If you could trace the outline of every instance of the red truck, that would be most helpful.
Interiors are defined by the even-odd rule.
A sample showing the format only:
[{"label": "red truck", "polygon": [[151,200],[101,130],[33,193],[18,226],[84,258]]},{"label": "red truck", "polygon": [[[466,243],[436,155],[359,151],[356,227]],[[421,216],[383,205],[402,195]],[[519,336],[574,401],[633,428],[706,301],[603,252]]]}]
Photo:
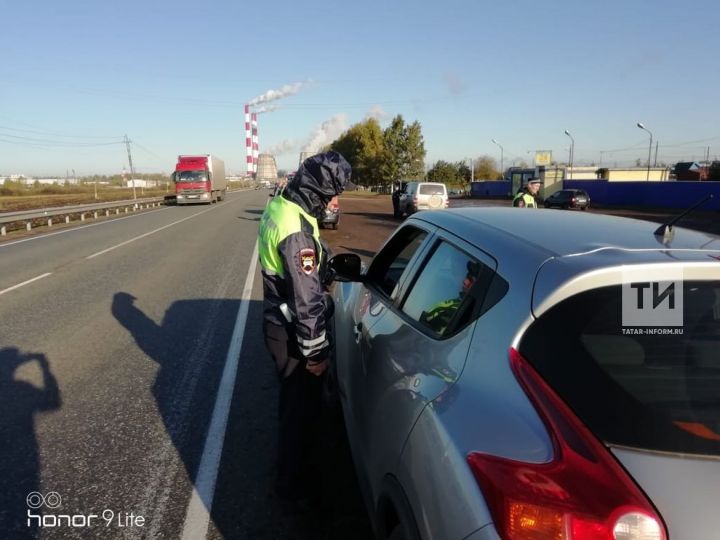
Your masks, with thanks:
[{"label": "red truck", "polygon": [[227,182],[224,163],[221,159],[211,155],[179,155],[177,163],[172,177],[175,185],[176,200],[177,204],[208,203],[224,200],[227,192]]}]

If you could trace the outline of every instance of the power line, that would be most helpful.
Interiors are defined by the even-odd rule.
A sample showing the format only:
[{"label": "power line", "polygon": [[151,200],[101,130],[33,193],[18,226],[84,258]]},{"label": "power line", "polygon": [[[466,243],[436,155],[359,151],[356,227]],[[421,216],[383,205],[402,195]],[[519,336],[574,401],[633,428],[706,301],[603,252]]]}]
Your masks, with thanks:
[{"label": "power line", "polygon": [[[0,133],[0,136],[20,140],[19,142],[25,141],[29,144],[44,145],[46,146],[79,147],[104,146],[122,144],[122,141],[118,141],[99,143],[78,142],[68,141],[60,141],[48,139],[42,139],[15,135],[4,133]],[[4,142],[12,142],[7,140]]]},{"label": "power line", "polygon": [[104,136],[82,135],[72,135],[60,133],[52,131],[23,129],[0,125],[0,129],[16,132],[27,133],[32,133],[42,135],[50,135],[58,137],[69,138],[94,139],[122,139],[122,136]]},{"label": "power line", "polygon": [[166,158],[164,158],[160,156],[136,142],[135,141],[131,141],[132,144],[149,154],[158,159],[162,160]]}]

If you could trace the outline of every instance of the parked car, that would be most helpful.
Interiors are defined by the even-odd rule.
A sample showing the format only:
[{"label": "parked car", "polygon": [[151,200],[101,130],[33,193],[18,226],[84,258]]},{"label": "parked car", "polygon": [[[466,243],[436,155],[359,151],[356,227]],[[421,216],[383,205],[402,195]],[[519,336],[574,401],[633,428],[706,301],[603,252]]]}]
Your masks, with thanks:
[{"label": "parked car", "polygon": [[448,196],[445,184],[428,182],[409,182],[406,187],[404,192],[400,194],[398,209],[401,217],[404,214],[410,215],[420,210],[448,208]]},{"label": "parked car", "polygon": [[319,220],[319,224],[321,228],[330,227],[335,230],[336,230],[339,224],[340,214],[340,207],[338,197],[333,197],[333,198],[325,209],[323,217]]},{"label": "parked car", "polygon": [[[614,538],[627,540],[717,538],[720,471],[720,237],[677,228],[666,236],[654,236],[655,223],[593,214],[521,212],[508,208],[461,208],[415,214],[402,224],[363,271],[357,254],[339,254],[330,260],[338,281],[334,286],[336,342],[335,370],[346,429],[360,484],[378,539]],[[640,309],[636,303],[642,289],[648,318],[657,299],[665,295],[661,306],[676,317],[673,305],[679,304],[683,326],[657,329],[624,319],[626,309]],[[671,302],[667,280],[675,280]]]},{"label": "parked car", "polygon": [[590,206],[590,198],[586,191],[578,189],[563,189],[558,191],[557,191],[544,200],[544,206],[547,208],[557,207],[562,209],[577,208],[585,210]]}]

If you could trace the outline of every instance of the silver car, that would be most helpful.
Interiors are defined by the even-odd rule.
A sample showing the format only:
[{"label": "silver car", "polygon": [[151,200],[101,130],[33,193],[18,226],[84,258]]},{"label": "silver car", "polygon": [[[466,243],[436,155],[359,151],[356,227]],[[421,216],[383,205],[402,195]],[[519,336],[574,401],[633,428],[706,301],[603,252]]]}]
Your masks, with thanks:
[{"label": "silver car", "polygon": [[429,210],[447,208],[449,204],[447,189],[444,183],[424,182],[408,182],[403,193],[399,197],[399,217],[405,214],[410,215],[421,210]]},{"label": "silver car", "polygon": [[679,228],[665,235],[654,235],[655,224],[587,213],[523,212],[507,208],[460,208],[415,214],[393,234],[364,271],[356,254],[339,254],[331,262],[339,280],[334,287],[338,385],[347,433],[363,493],[377,538],[461,540],[532,538],[647,540],[720,538],[717,514],[720,503],[720,238]]}]

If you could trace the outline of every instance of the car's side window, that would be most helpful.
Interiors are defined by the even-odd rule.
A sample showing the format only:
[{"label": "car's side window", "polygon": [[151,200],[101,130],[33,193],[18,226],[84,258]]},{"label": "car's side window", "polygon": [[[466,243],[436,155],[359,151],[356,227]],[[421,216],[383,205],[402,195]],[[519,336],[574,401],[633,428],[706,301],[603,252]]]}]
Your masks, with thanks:
[{"label": "car's side window", "polygon": [[418,250],[428,235],[428,231],[411,226],[406,226],[399,230],[376,257],[368,270],[368,282],[372,284],[389,298],[394,298],[398,286],[413,256]]},{"label": "car's side window", "polygon": [[463,318],[463,314],[472,312],[478,296],[472,293],[479,281],[485,281],[484,276],[491,270],[480,261],[446,242],[440,242],[419,273],[401,308],[406,315],[437,336],[447,335],[457,328],[456,320]]}]

